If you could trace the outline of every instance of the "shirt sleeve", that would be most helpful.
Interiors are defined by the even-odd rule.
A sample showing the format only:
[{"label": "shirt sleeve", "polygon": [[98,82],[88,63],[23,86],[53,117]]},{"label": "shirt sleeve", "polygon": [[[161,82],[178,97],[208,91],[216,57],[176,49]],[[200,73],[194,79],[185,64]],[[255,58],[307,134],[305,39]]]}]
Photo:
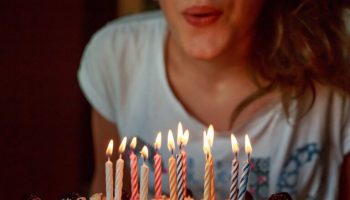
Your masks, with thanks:
[{"label": "shirt sleeve", "polygon": [[341,138],[342,144],[342,149],[343,155],[346,155],[350,153],[350,100],[348,97],[345,104],[345,106],[344,110],[347,114],[345,116],[345,123]]},{"label": "shirt sleeve", "polygon": [[80,87],[91,106],[99,112],[103,116],[108,120],[115,123],[116,119],[115,114],[115,102],[116,98],[115,91],[115,87],[111,70],[112,65],[110,61],[111,56],[110,43],[108,40],[108,35],[100,31],[94,35],[86,47],[83,54],[78,72],[78,80]]}]

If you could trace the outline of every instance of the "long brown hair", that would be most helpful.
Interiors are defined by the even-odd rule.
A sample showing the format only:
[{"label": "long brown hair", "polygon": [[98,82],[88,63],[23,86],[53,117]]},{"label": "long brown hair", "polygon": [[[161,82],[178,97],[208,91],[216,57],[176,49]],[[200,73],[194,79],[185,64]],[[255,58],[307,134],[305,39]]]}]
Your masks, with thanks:
[{"label": "long brown hair", "polygon": [[[281,90],[283,105],[288,116],[288,107],[292,98],[300,97],[310,91],[314,100],[315,95],[314,83],[317,82],[331,86],[345,92],[350,92],[349,38],[346,29],[344,18],[345,11],[348,6],[343,1],[335,0],[265,0],[262,11],[257,22],[257,29],[255,39],[253,43],[252,66],[252,72],[256,77],[260,77],[270,82],[269,86],[264,86],[240,104],[232,115],[231,119],[232,125],[235,120],[243,109],[253,101],[274,89]],[[314,104],[311,100],[309,108]]]}]

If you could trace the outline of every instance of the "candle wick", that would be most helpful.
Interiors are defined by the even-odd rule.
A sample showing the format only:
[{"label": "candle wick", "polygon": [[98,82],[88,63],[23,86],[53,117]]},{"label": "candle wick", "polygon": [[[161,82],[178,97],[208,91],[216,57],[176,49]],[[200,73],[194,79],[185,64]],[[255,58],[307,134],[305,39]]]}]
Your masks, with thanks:
[{"label": "candle wick", "polygon": [[171,153],[174,157],[174,151],[175,150],[171,149]]},{"label": "candle wick", "polygon": [[122,153],[120,153],[119,156],[120,159],[122,159]]}]

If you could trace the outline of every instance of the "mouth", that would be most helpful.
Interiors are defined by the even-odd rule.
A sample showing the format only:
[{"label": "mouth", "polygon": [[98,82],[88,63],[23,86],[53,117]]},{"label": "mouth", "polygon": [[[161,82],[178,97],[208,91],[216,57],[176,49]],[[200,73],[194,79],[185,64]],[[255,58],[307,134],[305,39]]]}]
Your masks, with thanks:
[{"label": "mouth", "polygon": [[223,11],[211,6],[193,6],[187,9],[182,13],[187,23],[188,23],[193,26],[199,27],[203,26],[207,26],[215,23],[220,17],[223,13]]}]

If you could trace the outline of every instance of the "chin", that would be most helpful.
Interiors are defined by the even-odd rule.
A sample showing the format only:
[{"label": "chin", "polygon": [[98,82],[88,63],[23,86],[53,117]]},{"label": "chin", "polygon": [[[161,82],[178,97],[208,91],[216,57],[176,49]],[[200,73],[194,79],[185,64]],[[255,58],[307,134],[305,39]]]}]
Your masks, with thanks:
[{"label": "chin", "polygon": [[191,57],[195,59],[204,60],[212,60],[216,58],[220,55],[222,51],[218,49],[210,47],[192,45],[187,48],[184,49],[186,49],[186,53]]}]

